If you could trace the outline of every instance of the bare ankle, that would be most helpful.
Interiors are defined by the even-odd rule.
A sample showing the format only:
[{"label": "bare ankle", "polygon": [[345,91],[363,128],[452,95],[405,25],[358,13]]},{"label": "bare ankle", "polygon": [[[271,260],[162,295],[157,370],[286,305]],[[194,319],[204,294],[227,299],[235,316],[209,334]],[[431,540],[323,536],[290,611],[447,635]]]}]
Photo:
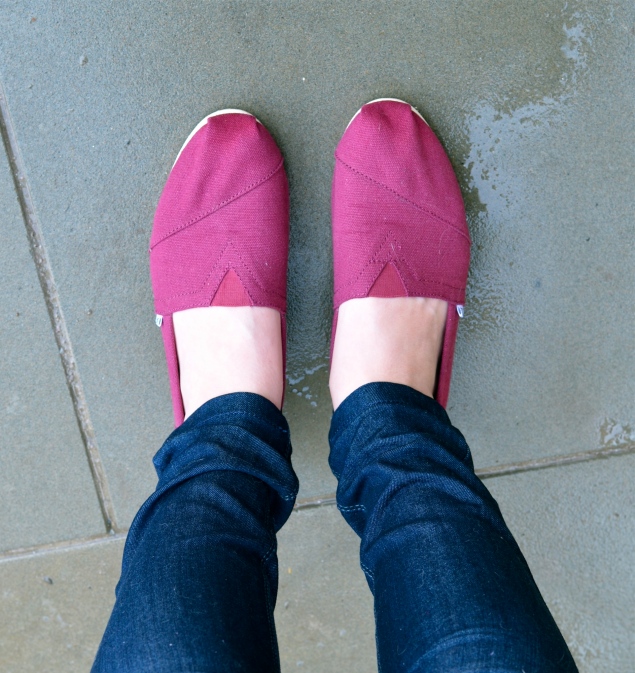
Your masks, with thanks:
[{"label": "bare ankle", "polygon": [[331,367],[330,386],[334,409],[354,390],[367,383],[383,381],[408,385],[431,397],[434,392],[438,360],[441,349],[444,327],[447,314],[447,302],[435,299],[399,297],[390,299],[378,298],[354,299],[344,303],[340,307]]},{"label": "bare ankle", "polygon": [[187,417],[208,400],[221,395],[237,392],[252,392],[263,396],[280,408],[282,403],[283,385],[283,373],[280,313],[274,309],[259,307],[207,307],[187,310],[173,314],[180,369],[181,392]]}]

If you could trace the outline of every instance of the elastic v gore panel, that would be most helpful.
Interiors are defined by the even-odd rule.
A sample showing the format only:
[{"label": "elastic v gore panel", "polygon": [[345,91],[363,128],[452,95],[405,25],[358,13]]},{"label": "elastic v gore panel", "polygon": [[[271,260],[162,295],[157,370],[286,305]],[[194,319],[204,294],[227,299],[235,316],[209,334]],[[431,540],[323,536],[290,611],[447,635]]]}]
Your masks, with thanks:
[{"label": "elastic v gore panel", "polygon": [[389,261],[383,269],[375,281],[368,295],[374,297],[381,297],[385,298],[407,296],[407,292],[399,274],[393,263]]},{"label": "elastic v gore panel", "polygon": [[252,306],[251,300],[238,276],[234,270],[230,269],[224,277],[212,301],[212,306]]}]

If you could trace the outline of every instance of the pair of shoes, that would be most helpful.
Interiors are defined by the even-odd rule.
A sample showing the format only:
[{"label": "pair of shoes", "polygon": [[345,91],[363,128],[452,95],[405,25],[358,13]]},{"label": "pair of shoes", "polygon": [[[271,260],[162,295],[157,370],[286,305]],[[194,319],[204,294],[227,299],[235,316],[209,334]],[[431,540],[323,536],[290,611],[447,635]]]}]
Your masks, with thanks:
[{"label": "pair of shoes", "polygon": [[[281,313],[283,350],[285,341],[286,277],[289,236],[289,192],[281,152],[264,126],[253,116],[240,110],[223,110],[206,117],[190,135],[175,161],[157,208],[150,245],[150,264],[157,324],[161,327],[166,353],[176,427],[184,421],[173,314],[186,309],[213,306],[256,306],[273,308]],[[393,99],[381,99],[364,105],[350,122],[336,150],[332,197],[332,214],[335,282],[333,336],[336,329],[339,306],[350,299],[368,297],[434,297],[449,303],[434,397],[444,407],[447,403],[458,320],[463,312],[470,251],[470,241],[461,193],[451,165],[439,141],[421,115],[407,103]]]}]

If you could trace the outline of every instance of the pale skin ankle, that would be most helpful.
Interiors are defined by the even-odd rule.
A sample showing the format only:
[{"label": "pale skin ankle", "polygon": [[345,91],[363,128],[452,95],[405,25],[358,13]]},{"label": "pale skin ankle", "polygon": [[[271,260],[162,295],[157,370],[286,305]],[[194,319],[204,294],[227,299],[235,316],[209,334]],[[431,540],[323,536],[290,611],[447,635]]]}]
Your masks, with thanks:
[{"label": "pale skin ankle", "polygon": [[280,313],[274,309],[261,307],[205,307],[176,312],[173,317],[180,371],[180,383],[186,418],[208,400],[225,394],[237,392],[248,392],[260,394],[281,409],[283,392],[283,369]]},{"label": "pale skin ankle", "polygon": [[331,368],[329,385],[334,408],[338,407],[344,399],[362,385],[373,382],[391,382],[409,386],[431,397],[435,388],[438,360],[441,350],[448,307],[447,302],[438,299],[410,297],[388,298],[371,298],[350,300],[340,305]]}]

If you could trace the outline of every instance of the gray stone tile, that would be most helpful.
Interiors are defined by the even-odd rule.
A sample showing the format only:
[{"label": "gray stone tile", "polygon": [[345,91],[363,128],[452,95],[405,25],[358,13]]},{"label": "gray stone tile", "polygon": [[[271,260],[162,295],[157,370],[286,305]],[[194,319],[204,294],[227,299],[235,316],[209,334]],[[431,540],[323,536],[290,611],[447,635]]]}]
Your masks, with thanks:
[{"label": "gray stone tile", "polygon": [[576,3],[574,13],[563,19],[561,48],[567,63],[557,87],[518,99],[500,99],[484,96],[465,121],[469,150],[464,162],[469,174],[471,229],[475,243],[465,323],[458,348],[450,415],[466,434],[480,465],[635,442],[635,316],[619,308],[635,291],[635,261],[632,226],[635,203],[632,182],[635,91],[612,74],[632,61],[632,48],[627,47],[626,35],[635,18],[632,5],[612,5],[603,17],[592,3]]},{"label": "gray stone tile", "polygon": [[[633,82],[619,74],[629,70],[633,6],[620,2],[540,0],[534,3],[386,2],[182,2],[108,4],[73,0],[60,5],[34,0],[27,11],[16,1],[0,6],[0,19],[7,28],[0,56],[0,68],[52,260],[100,447],[121,523],[127,523],[156,481],[149,459],[170,429],[170,409],[160,335],[153,329],[146,252],[153,210],[173,158],[188,132],[207,112],[224,107],[243,107],[257,114],[277,138],[285,154],[292,191],[292,241],[289,281],[289,373],[295,378],[323,361],[328,352],[331,293],[329,206],[332,151],[349,118],[364,101],[380,96],[404,97],[419,106],[448,149],[464,189],[475,246],[466,319],[459,340],[450,414],[472,444],[479,466],[579,450],[633,439],[633,318],[627,307],[635,284],[632,237],[627,234],[632,211]],[[303,496],[316,494],[331,481],[323,456],[328,423],[326,410],[291,411]]]},{"label": "gray stone tile", "polygon": [[2,600],[0,604],[0,669],[5,673],[84,673],[90,669],[114,602],[114,587],[119,575],[124,542],[119,538],[63,550],[38,554],[31,557],[0,562],[0,584],[2,588]]},{"label": "gray stone tile", "polygon": [[635,475],[635,455],[544,470],[487,480],[486,484],[499,503],[504,516],[526,557],[537,583],[565,637],[582,673],[631,673],[635,658],[635,610],[633,606],[635,591],[635,576],[632,563],[635,537],[635,497],[632,486]]},{"label": "gray stone tile", "polygon": [[283,672],[300,671],[319,673],[336,670],[366,673],[377,670],[374,631],[373,599],[359,564],[359,539],[348,526],[335,507],[324,507],[295,512],[279,534],[279,592],[275,615]]},{"label": "gray stone tile", "polygon": [[0,536],[0,550],[24,547],[60,539],[103,533],[104,526],[50,323],[14,190],[6,158],[2,152],[0,159],[0,216],[3,235],[0,256],[2,279],[0,286],[0,340],[4,350],[0,363]]},{"label": "gray stone tile", "polygon": [[[353,673],[375,669],[372,597],[358,563],[358,540],[334,507],[294,513],[279,536],[280,587],[275,615],[283,670],[325,671],[345,668]],[[0,669],[5,673],[78,673],[89,670],[114,602],[114,589],[120,573],[123,539],[106,539],[89,544],[36,554],[31,557],[0,561],[0,583],[3,599],[0,603]]]}]

